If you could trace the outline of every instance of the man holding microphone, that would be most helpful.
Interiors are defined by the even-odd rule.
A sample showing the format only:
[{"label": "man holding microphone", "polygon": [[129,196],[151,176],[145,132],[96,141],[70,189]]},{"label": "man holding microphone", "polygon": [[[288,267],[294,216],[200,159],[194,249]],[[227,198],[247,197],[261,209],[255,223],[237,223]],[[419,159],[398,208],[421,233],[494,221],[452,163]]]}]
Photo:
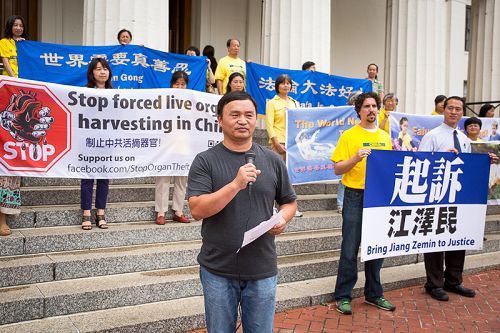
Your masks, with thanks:
[{"label": "man holding microphone", "polygon": [[[241,318],[244,332],[273,332],[273,327],[277,278],[277,258],[274,237],[283,232],[287,224],[295,214],[296,206],[296,195],[290,183],[285,164],[277,154],[253,142],[252,137],[256,123],[256,101],[245,92],[231,92],[220,99],[217,109],[218,121],[223,131],[223,141],[214,147],[196,156],[190,169],[188,180],[188,197],[191,213],[196,220],[203,219],[201,232],[203,239],[202,246],[198,259],[200,266],[200,276],[204,291],[205,315],[208,332],[235,332],[239,304],[241,307]],[[240,250],[244,233],[272,216],[274,201],[279,205],[279,209],[283,214],[281,219],[271,230]]]}]

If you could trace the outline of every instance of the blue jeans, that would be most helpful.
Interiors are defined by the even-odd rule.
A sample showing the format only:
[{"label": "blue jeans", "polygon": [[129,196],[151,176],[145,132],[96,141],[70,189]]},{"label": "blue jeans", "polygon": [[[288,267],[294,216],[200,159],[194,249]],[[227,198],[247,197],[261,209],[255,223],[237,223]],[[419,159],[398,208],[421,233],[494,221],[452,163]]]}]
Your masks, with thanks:
[{"label": "blue jeans", "polygon": [[[357,281],[358,274],[357,265],[357,257],[361,239],[363,205],[364,191],[345,187],[344,202],[342,214],[343,219],[342,230],[342,242],[340,259],[335,289],[335,300],[347,299],[352,300],[352,291]],[[383,258],[364,262],[365,281],[364,294],[366,300],[372,300],[383,296],[383,289],[380,282],[380,272],[383,262]]]},{"label": "blue jeans", "polygon": [[337,197],[337,206],[341,208],[343,207],[344,195],[345,187],[340,179],[338,184]]},{"label": "blue jeans", "polygon": [[205,267],[200,265],[200,277],[203,288],[204,296],[206,325],[209,333],[234,333],[236,328],[237,315],[239,302],[241,305],[241,311],[243,331],[246,333],[272,333],[274,321],[277,276],[256,280],[245,280],[231,279],[216,275],[208,271]]}]

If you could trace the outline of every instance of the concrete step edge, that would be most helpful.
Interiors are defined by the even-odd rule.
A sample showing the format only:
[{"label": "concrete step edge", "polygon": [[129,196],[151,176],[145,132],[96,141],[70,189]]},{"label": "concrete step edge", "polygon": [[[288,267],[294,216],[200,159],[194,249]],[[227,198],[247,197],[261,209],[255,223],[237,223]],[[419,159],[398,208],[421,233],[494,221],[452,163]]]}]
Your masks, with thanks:
[{"label": "concrete step edge", "polygon": [[[203,312],[204,313],[202,296],[196,296],[187,298],[88,312],[4,325],[0,326],[0,333],[57,332],[72,332],[85,333],[106,331],[107,332],[183,332],[204,326]],[[333,293],[336,277],[326,277],[303,281],[287,283],[278,285],[276,311],[278,312],[293,308],[310,306],[333,301]],[[404,270],[399,267],[382,268],[381,278],[385,291],[421,284],[425,281],[425,271],[422,263],[406,265]],[[497,253],[471,256],[466,257],[465,272],[469,273],[499,268]],[[361,271],[358,275],[358,281],[353,291],[354,298],[361,296],[364,283],[364,275]],[[459,297],[452,294],[451,297]]]},{"label": "concrete step edge", "polygon": [[[197,265],[196,258],[200,250],[201,240],[148,245],[128,246],[117,248],[90,250],[83,250],[4,258],[0,260],[0,286],[5,288],[14,286],[92,277],[171,269],[188,266]],[[337,268],[339,251],[341,242],[340,232],[326,231],[316,239],[291,236],[287,238],[278,238],[277,243],[278,263],[283,278],[287,281],[301,279],[305,276],[318,275],[332,275]],[[469,255],[498,251],[500,250],[500,233],[486,235],[489,237],[481,250],[467,251]],[[423,260],[423,255],[415,255],[389,257],[384,261],[384,266],[391,266],[402,265]],[[300,268],[308,266],[309,271],[305,271]],[[363,265],[359,264],[360,270]]]}]

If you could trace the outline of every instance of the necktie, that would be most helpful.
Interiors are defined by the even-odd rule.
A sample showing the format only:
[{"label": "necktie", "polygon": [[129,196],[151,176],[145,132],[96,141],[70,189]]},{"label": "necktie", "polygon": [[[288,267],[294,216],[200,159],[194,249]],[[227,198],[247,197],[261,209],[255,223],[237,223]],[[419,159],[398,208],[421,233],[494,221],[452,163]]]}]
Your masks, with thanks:
[{"label": "necktie", "polygon": [[460,153],[462,152],[460,144],[457,133],[457,130],[454,130],[453,133],[454,144],[454,148]]}]

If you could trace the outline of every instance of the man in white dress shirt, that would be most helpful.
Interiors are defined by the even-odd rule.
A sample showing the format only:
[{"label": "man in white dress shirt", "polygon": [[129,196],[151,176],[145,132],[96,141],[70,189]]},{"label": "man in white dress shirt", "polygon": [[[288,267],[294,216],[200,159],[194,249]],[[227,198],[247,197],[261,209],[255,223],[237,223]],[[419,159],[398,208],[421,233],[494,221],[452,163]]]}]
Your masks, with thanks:
[{"label": "man in white dress shirt", "polygon": [[[446,291],[456,293],[468,297],[475,297],[475,291],[462,285],[462,277],[465,255],[465,250],[459,250],[457,251],[452,251],[428,253],[424,253],[424,258],[427,280],[425,287],[426,291],[433,298],[440,301],[448,301],[449,297]],[[471,146],[470,141],[464,133],[458,129],[458,124],[464,112],[465,103],[463,98],[456,96],[451,96],[446,99],[444,104],[443,123],[439,126],[430,131],[423,137],[419,147],[419,151],[442,152],[467,153],[471,153]],[[443,260],[447,269],[443,270]]]}]

